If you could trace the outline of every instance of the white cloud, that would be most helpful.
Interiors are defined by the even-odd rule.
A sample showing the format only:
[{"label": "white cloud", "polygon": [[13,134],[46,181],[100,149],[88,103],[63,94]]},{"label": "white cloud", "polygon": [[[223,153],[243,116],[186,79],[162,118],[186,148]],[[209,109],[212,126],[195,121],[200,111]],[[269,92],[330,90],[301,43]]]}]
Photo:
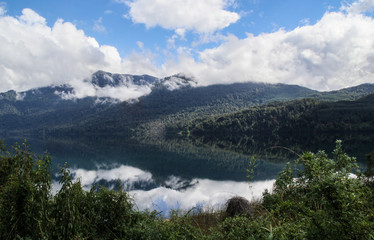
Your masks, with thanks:
[{"label": "white cloud", "polygon": [[183,28],[177,28],[176,30],[175,28],[175,32],[181,39],[185,39],[185,34],[186,30]]},{"label": "white cloud", "polygon": [[73,175],[75,180],[80,179],[82,186],[88,189],[99,182],[103,180],[107,182],[111,182],[119,180],[124,184],[127,189],[132,189],[135,183],[153,183],[152,174],[150,173],[134,167],[122,165],[112,168],[99,168],[96,170],[74,169],[69,169]]},{"label": "white cloud", "polygon": [[76,28],[72,23],[61,20],[56,21],[52,27],[48,26],[45,19],[30,9],[24,9],[20,17],[0,16],[0,73],[1,79],[0,92],[11,90],[22,91],[49,85],[69,84],[75,88],[75,96],[79,97],[99,95],[109,95],[120,96],[123,101],[149,92],[149,89],[125,89],[109,90],[107,94],[103,94],[103,88],[99,92],[90,84],[83,81],[94,72],[101,70],[112,72],[139,74],[157,74],[157,69],[153,66],[151,56],[147,53],[140,53],[134,52],[127,58],[122,59],[116,48],[111,46],[101,45],[93,38],[85,35],[83,31]]},{"label": "white cloud", "polygon": [[25,8],[24,10],[23,8],[22,14],[19,18],[21,21],[29,25],[45,25],[46,23],[46,22],[45,18],[42,17],[32,10],[27,8]]},{"label": "white cloud", "polygon": [[[193,76],[186,76],[182,74],[177,74],[165,79],[163,79],[162,84],[164,87],[170,91],[173,91],[181,88],[184,87],[190,86],[195,87],[196,85],[196,83]],[[186,81],[185,78],[192,79],[194,80],[192,81]]]},{"label": "white cloud", "polygon": [[130,86],[110,87],[106,87],[98,89],[97,90],[95,95],[99,97],[110,97],[122,100],[123,101],[131,100],[132,99],[136,99],[144,95],[151,93],[151,87],[149,86],[143,86],[134,85]]},{"label": "white cloud", "polygon": [[143,42],[139,41],[136,42],[136,43],[138,47],[142,50],[144,49],[144,45]]},{"label": "white cloud", "polygon": [[[210,208],[220,209],[228,199],[234,196],[241,196],[250,199],[260,199],[264,190],[267,189],[271,191],[275,180],[258,181],[249,183],[248,182],[226,181],[220,181],[205,179],[197,179],[188,180],[175,176],[171,176],[164,181],[157,183],[153,178],[151,173],[134,167],[123,165],[112,168],[108,168],[108,166],[94,170],[76,169],[70,169],[74,181],[80,179],[82,185],[87,191],[95,184],[104,182],[108,183],[112,183],[120,179],[123,184],[125,189],[129,190],[130,195],[134,196],[136,206],[141,210],[149,209],[161,211],[167,216],[169,209],[179,209],[188,210],[194,207],[199,206]],[[53,192],[56,193],[62,186],[53,181]],[[147,188],[151,190],[141,190]]]},{"label": "white cloud", "polygon": [[99,19],[94,22],[93,30],[97,32],[101,32],[102,33],[106,32],[106,28],[105,27],[102,23],[102,17],[99,18]]},{"label": "white cloud", "polygon": [[[74,89],[72,93],[59,92],[55,92],[55,94],[61,96],[62,100],[63,99],[69,100],[67,99],[83,98],[87,96],[95,96],[101,98],[113,98],[118,100],[123,101],[135,100],[142,96],[150,94],[152,85],[151,84],[147,85],[140,85],[132,84],[125,86],[124,85],[112,87],[113,86],[106,86],[101,88],[95,87],[91,84],[82,82],[79,82],[79,85],[76,84]],[[109,102],[106,100],[97,100],[97,102]],[[116,102],[115,100],[110,102]]]},{"label": "white cloud", "polygon": [[231,0],[161,0],[157,1],[151,0],[133,0],[131,1],[123,1],[130,7],[130,11],[128,15],[134,23],[141,23],[145,24],[147,28],[158,26],[160,26],[166,29],[175,30],[179,31],[181,33],[179,29],[192,30],[201,33],[210,33],[222,29],[239,20],[239,14],[224,9],[233,3]]},{"label": "white cloud", "polygon": [[343,10],[349,13],[358,14],[360,13],[369,12],[373,11],[374,7],[374,0],[360,0],[356,1],[351,4],[344,4],[341,8],[341,10]]},{"label": "white cloud", "polygon": [[7,11],[6,7],[6,3],[4,2],[0,2],[0,16],[1,16],[5,15]]},{"label": "white cloud", "polygon": [[310,19],[308,18],[306,18],[301,20],[298,22],[302,25],[309,25],[310,23]]},{"label": "white cloud", "polygon": [[[246,38],[240,39],[233,35],[222,36],[216,33],[208,33],[200,34],[200,42],[216,40],[223,43],[216,48],[206,49],[199,52],[191,47],[183,47],[175,46],[175,39],[184,37],[185,31],[194,30],[199,26],[212,26],[209,21],[204,25],[199,15],[194,23],[187,20],[176,21],[173,17],[178,18],[175,8],[169,19],[170,24],[182,23],[178,26],[168,26],[176,32],[170,40],[170,47],[175,47],[177,60],[172,56],[165,54],[166,59],[161,67],[154,64],[156,55],[145,48],[141,42],[137,43],[141,52],[134,51],[123,59],[114,46],[101,45],[93,38],[85,35],[83,31],[76,28],[72,23],[59,20],[50,28],[44,18],[30,9],[24,9],[21,16],[13,17],[0,14],[0,93],[11,89],[19,91],[50,85],[69,84],[75,88],[74,97],[93,96],[113,96],[125,101],[149,93],[150,87],[129,86],[116,89],[98,89],[83,80],[98,70],[121,73],[138,74],[147,74],[161,77],[181,72],[195,76],[200,85],[251,81],[260,82],[297,84],[319,90],[332,90],[374,81],[374,18],[359,14],[352,14],[348,12],[327,12],[316,24],[303,26],[290,31],[278,30],[272,33],[265,33],[255,36],[248,34]],[[212,1],[213,10],[208,12],[216,16],[232,1]],[[355,6],[367,6],[359,9],[370,9],[370,2],[360,0],[350,5],[351,9]],[[145,0],[138,0],[127,3],[136,10],[137,4],[145,4]],[[174,0],[167,10],[178,7],[181,2]],[[208,1],[199,1],[200,8],[205,8]],[[156,19],[155,24],[163,24],[164,18]],[[164,4],[164,1],[151,1],[158,6]],[[190,2],[184,2],[188,9]],[[216,24],[212,31],[219,29]],[[0,9],[5,9],[5,5],[0,5]],[[155,6],[150,2],[148,7]]]},{"label": "white cloud", "polygon": [[0,57],[0,74],[5,81],[0,85],[0,91],[11,89],[19,91],[26,90],[32,88],[54,84],[70,83],[74,85],[74,81],[82,80],[92,72],[102,68],[107,68],[114,65],[118,66],[121,62],[110,62],[115,59],[116,51],[107,51],[106,46],[99,46],[95,39],[85,36],[84,32],[78,29],[71,23],[58,20],[52,28],[47,26],[45,19],[30,9],[24,9],[21,16],[17,18],[4,16],[0,18],[0,52],[2,53]]},{"label": "white cloud", "polygon": [[190,182],[192,186],[184,190],[179,190],[163,187],[159,187],[148,191],[142,190],[134,190],[129,193],[135,196],[134,197],[137,207],[141,210],[150,209],[154,209],[161,212],[166,215],[170,209],[177,209],[188,210],[194,207],[199,206],[206,208],[222,209],[226,201],[232,197],[237,196],[241,196],[250,200],[255,199],[260,199],[265,189],[271,190],[274,183],[274,180],[252,182],[250,189],[248,182],[224,181],[218,181],[206,179],[194,179]]},{"label": "white cloud", "polygon": [[356,85],[367,82],[374,82],[374,20],[370,17],[358,14],[345,14],[341,12],[327,12],[320,21],[313,25],[303,26],[287,32],[282,29],[272,33],[266,33],[256,36],[249,34],[243,40],[231,35],[220,47],[200,51],[198,60],[187,53],[179,54],[179,62],[166,62],[164,68],[170,71],[190,73],[197,77],[200,85],[246,81],[297,84],[319,90],[331,90]]}]

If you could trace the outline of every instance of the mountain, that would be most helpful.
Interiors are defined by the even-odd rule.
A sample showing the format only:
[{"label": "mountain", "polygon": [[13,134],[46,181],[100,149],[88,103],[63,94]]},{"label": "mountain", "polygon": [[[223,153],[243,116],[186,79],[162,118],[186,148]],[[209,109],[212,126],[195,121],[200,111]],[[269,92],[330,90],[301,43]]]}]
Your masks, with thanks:
[{"label": "mountain", "polygon": [[159,81],[158,80],[154,86],[154,90],[166,89],[167,90],[171,91],[183,88],[188,88],[195,87],[197,86],[197,82],[191,77],[189,77],[183,74],[180,73],[178,74],[161,79]]},{"label": "mountain", "polygon": [[8,134],[65,135],[115,135],[140,138],[157,137],[163,137],[166,130],[173,126],[185,124],[195,119],[230,113],[265,104],[275,101],[283,101],[308,97],[332,100],[352,100],[374,91],[374,85],[368,84],[333,92],[321,92],[294,85],[254,83],[238,83],[227,85],[215,85],[198,88],[196,80],[183,74],[178,74],[161,79],[147,75],[115,74],[99,71],[84,81],[95,89],[101,90],[143,86],[150,90],[146,94],[132,101],[122,102],[108,97],[102,98],[96,97],[74,98],[75,90],[70,86],[53,86],[35,89],[23,92],[9,91],[5,93],[0,93],[0,135],[4,137]]},{"label": "mountain", "polygon": [[[10,133],[23,134],[28,134],[32,132],[40,132],[40,130],[57,129],[63,128],[68,129],[96,118],[100,116],[100,114],[103,110],[117,106],[120,101],[106,97],[102,98],[96,97],[75,98],[75,90],[71,86],[63,85],[61,86],[53,86],[34,89],[22,92],[9,91],[4,93],[0,93],[0,132],[3,136]],[[160,79],[147,75],[114,74],[102,71],[98,71],[92,75],[90,79],[84,80],[97,89],[104,89],[109,87],[113,88],[139,86],[147,86],[150,88],[163,88],[168,89],[172,82],[170,78],[178,82],[175,89],[189,86],[189,82],[195,84],[194,82],[185,80],[182,75],[178,75],[164,79]],[[180,85],[181,81],[185,85]]]},{"label": "mountain", "polygon": [[342,138],[351,140],[360,137],[366,138],[374,133],[374,93],[353,101],[347,101],[329,102],[308,98],[284,102],[274,102],[260,106],[253,107],[233,113],[213,116],[200,119],[196,119],[179,125],[175,125],[167,129],[167,134],[171,137],[190,139],[199,144],[217,145],[223,148],[231,150],[245,152],[252,148],[258,142],[265,143],[269,146],[281,145],[282,146],[292,145],[291,140],[300,144],[311,145],[310,142],[322,142],[321,137],[336,138],[331,141],[332,143],[337,138]]},{"label": "mountain", "polygon": [[141,75],[119,74],[115,74],[107,72],[102,71],[98,71],[92,75],[91,78],[85,81],[92,84],[96,88],[115,87],[113,88],[120,87],[143,86],[147,86],[153,89],[165,89],[171,91],[176,90],[182,88],[195,87],[198,83],[190,77],[180,73],[178,74],[160,79],[149,75]]},{"label": "mountain", "polygon": [[315,98],[321,100],[330,101],[351,100],[356,100],[362,97],[372,93],[374,92],[374,84],[368,83],[364,84],[362,84],[357,86],[346,88],[338,90],[326,92],[320,92],[313,94],[307,97]]},{"label": "mountain", "polygon": [[81,99],[68,100],[64,99],[60,96],[60,93],[70,93],[74,90],[67,86],[56,86],[54,87],[47,87],[35,89],[19,93],[12,91],[0,94],[0,131],[4,137],[4,135],[12,133],[21,134],[30,132],[43,127],[44,126],[68,126],[94,115],[106,108],[110,106],[110,104],[97,103],[97,98],[89,97]]},{"label": "mountain", "polygon": [[86,80],[95,86],[101,88],[108,87],[106,86],[115,87],[121,86],[142,85],[151,85],[158,81],[159,79],[155,77],[147,75],[141,75],[119,74],[114,74],[107,72],[102,71],[98,71],[92,75],[91,79]]},{"label": "mountain", "polygon": [[[137,102],[130,103],[126,102],[121,103],[109,108],[95,118],[90,121],[79,124],[74,128],[74,132],[87,135],[100,133],[105,134],[109,133],[117,135],[136,135],[136,137],[163,137],[164,129],[168,126],[180,121],[185,121],[189,119],[223,113],[228,113],[246,108],[252,106],[276,100],[284,100],[300,98],[316,92],[303,87],[280,84],[275,85],[259,83],[242,83],[227,85],[216,85],[205,87],[193,87],[193,81],[185,77],[178,76],[178,81],[174,77],[162,79],[155,84],[150,94],[139,98]],[[175,86],[180,87],[175,90]]]}]

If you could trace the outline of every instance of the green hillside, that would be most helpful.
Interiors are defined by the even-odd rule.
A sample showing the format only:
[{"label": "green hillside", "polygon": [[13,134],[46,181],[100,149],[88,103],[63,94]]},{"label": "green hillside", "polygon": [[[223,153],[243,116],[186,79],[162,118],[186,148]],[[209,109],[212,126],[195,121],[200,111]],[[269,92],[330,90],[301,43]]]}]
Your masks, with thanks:
[{"label": "green hillside", "polygon": [[275,102],[261,106],[253,107],[238,112],[197,119],[187,122],[179,123],[167,129],[168,137],[172,137],[188,138],[200,143],[219,145],[219,146],[233,150],[245,151],[253,147],[254,142],[266,142],[270,139],[274,142],[280,142],[284,147],[291,137],[296,142],[307,142],[311,139],[318,139],[322,136],[341,136],[348,137],[353,135],[358,136],[362,134],[366,135],[374,132],[374,93],[355,101],[324,102],[313,99],[294,100],[289,102]]},{"label": "green hillside", "polygon": [[[156,122],[163,121],[161,128],[169,124],[182,120],[191,119],[198,117],[232,112],[247,108],[254,105],[258,105],[275,100],[284,100],[304,97],[315,92],[309,89],[297,86],[278,84],[274,85],[258,83],[242,83],[244,84],[221,85],[194,88],[190,87],[186,87],[172,91],[156,86],[150,94],[142,97],[134,102],[123,102],[104,107],[95,113],[85,114],[79,108],[77,113],[81,118],[74,121],[62,124],[61,122],[45,124],[39,121],[34,121],[39,127],[35,126],[33,132],[39,132],[44,128],[49,134],[58,135],[70,134],[79,135],[100,135],[111,134],[128,136],[134,134],[134,129],[136,135],[142,132],[142,128],[148,131],[150,126]],[[73,106],[78,107],[77,102],[70,101]],[[31,122],[35,114],[30,113]],[[64,113],[58,112],[63,120]],[[74,108],[72,111],[69,115],[74,114]],[[91,105],[90,109],[95,110]],[[82,99],[78,101],[83,101],[86,99]],[[89,108],[86,104],[85,108]],[[69,116],[66,116],[69,121]]]},{"label": "green hillside", "polygon": [[[70,93],[74,90],[67,86],[40,88],[21,93],[10,91],[6,93],[0,93],[0,133],[3,137],[9,134],[32,135],[77,135],[81,136],[104,135],[115,135],[145,139],[163,138],[167,129],[172,128],[177,125],[186,124],[196,119],[237,112],[254,106],[258,106],[275,101],[284,101],[308,97],[332,101],[341,100],[353,100],[368,94],[374,92],[374,84],[364,84],[356,87],[330,92],[319,92],[295,85],[252,83],[239,83],[228,85],[215,85],[204,87],[192,87],[187,84],[176,90],[171,91],[163,85],[163,81],[171,81],[173,78],[165,78],[155,84],[150,94],[130,102],[120,102],[109,99],[101,99],[90,97],[79,99],[62,99],[56,92]],[[187,83],[191,80],[179,75],[179,79]],[[95,79],[100,77],[104,73],[100,72]],[[120,79],[121,75],[112,75]]]},{"label": "green hillside", "polygon": [[320,99],[327,99],[331,101],[356,99],[374,91],[374,86],[370,84],[357,86],[357,87],[345,89],[339,91],[327,92],[322,93],[298,86],[281,84],[241,83],[240,84],[224,85],[218,85],[193,88],[189,87],[173,91],[169,91],[165,89],[154,89],[151,94],[140,98],[138,102],[134,103],[122,103],[111,108],[99,115],[95,119],[85,122],[75,129],[76,132],[84,129],[81,134],[95,133],[100,132],[104,134],[108,132],[118,134],[135,136],[137,138],[163,138],[167,128],[197,119],[231,113],[246,109],[254,106],[258,106],[275,101],[284,101],[309,97]]},{"label": "green hillside", "polygon": [[70,127],[81,121],[88,118],[109,107],[111,105],[99,104],[95,104],[96,98],[87,97],[82,99],[68,100],[61,99],[59,95],[55,94],[56,91],[71,91],[71,89],[66,87],[48,87],[31,90],[20,94],[22,99],[18,99],[16,92],[12,91],[0,94],[0,132],[4,137],[8,134],[29,134],[33,132],[39,132],[43,129],[56,128],[54,127],[61,126]]}]

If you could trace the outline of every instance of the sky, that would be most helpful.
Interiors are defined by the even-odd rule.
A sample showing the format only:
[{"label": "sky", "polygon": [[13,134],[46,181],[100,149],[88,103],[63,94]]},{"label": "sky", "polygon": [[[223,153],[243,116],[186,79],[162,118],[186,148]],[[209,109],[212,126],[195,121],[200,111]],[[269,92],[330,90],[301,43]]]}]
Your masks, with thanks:
[{"label": "sky", "polygon": [[180,72],[194,77],[199,86],[253,81],[258,82],[295,84],[322,91],[339,89],[365,83],[374,83],[374,0],[218,0],[12,0],[0,1],[0,92],[11,90],[23,91],[33,88],[52,85],[69,84],[85,95],[94,95],[95,91],[88,89],[85,80],[94,72],[102,70],[114,73],[147,74],[163,78]]}]

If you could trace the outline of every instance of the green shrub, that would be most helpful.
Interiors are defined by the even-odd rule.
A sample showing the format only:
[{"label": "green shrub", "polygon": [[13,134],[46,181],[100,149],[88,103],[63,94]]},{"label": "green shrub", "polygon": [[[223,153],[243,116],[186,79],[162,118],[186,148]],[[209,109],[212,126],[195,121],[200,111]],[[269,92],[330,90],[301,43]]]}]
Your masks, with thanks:
[{"label": "green shrub", "polygon": [[213,231],[209,239],[220,239],[224,240],[226,239],[241,240],[252,239],[250,240],[272,239],[272,226],[270,222],[266,219],[259,218],[254,220],[243,216],[239,216],[235,217],[231,217],[227,218],[220,224],[218,228]]},{"label": "green shrub", "polygon": [[79,181],[73,182],[67,166],[61,169],[61,178],[60,182],[62,186],[54,197],[51,193],[51,184],[50,157],[46,155],[40,157],[33,154],[29,149],[27,143],[16,145],[8,150],[1,141],[0,146],[1,151],[0,160],[0,239],[7,239],[85,239],[128,239],[130,231],[139,221],[140,214],[134,211],[132,200],[126,192],[121,189],[117,190],[109,190],[103,187],[99,188],[94,187],[89,191],[84,191]]},{"label": "green shrub", "polygon": [[80,181],[73,182],[67,166],[61,169],[61,188],[55,195],[51,195],[51,174],[50,167],[51,161],[49,156],[35,156],[29,149],[26,143],[7,148],[0,141],[0,239],[171,239],[339,239],[374,239],[374,201],[373,177],[367,171],[365,175],[360,173],[354,158],[349,157],[342,151],[341,142],[338,141],[331,160],[323,151],[316,153],[304,153],[293,167],[289,163],[280,174],[276,181],[272,192],[264,191],[262,200],[251,204],[254,214],[226,218],[223,213],[198,211],[190,212],[173,211],[169,220],[162,219],[157,212],[135,211],[133,200],[121,187],[119,182],[119,190],[110,190],[103,187],[94,187],[89,191],[83,190]]},{"label": "green shrub", "polygon": [[50,171],[50,157],[45,155],[40,157],[30,152],[27,144],[17,145],[9,149],[1,143],[0,164],[0,239],[14,239],[18,236],[29,237],[33,239],[39,239],[48,238],[49,227],[50,223],[49,217],[50,213],[50,209],[49,205],[51,197],[50,188],[51,188]]},{"label": "green shrub", "polygon": [[[301,167],[297,168],[293,168],[289,165],[281,172],[279,177],[276,181],[274,190],[272,194],[265,192],[263,196],[263,204],[268,210],[277,220],[283,232],[289,232],[285,227],[295,228],[296,232],[305,233],[305,238],[310,239],[368,239],[372,238],[374,232],[372,192],[367,186],[363,178],[358,169],[355,159],[348,156],[342,151],[341,142],[337,141],[336,148],[333,153],[333,159],[329,159],[327,155],[322,151],[315,154],[311,153],[304,153],[300,159]],[[292,234],[285,238],[296,238]],[[351,172],[355,172],[357,176],[352,176]]]}]

